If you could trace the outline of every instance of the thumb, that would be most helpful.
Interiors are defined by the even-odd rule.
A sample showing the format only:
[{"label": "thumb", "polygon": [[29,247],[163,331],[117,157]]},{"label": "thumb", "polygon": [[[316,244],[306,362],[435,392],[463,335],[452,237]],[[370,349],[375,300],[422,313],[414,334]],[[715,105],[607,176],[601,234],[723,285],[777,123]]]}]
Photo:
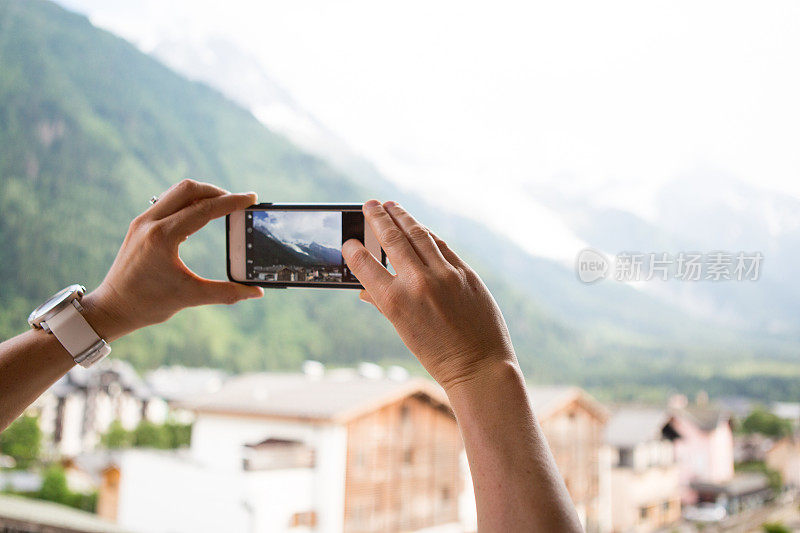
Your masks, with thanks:
[{"label": "thumb", "polygon": [[233,304],[243,300],[262,297],[264,293],[263,288],[256,286],[243,284],[227,281],[221,281],[202,279],[198,296],[198,305],[213,304]]}]

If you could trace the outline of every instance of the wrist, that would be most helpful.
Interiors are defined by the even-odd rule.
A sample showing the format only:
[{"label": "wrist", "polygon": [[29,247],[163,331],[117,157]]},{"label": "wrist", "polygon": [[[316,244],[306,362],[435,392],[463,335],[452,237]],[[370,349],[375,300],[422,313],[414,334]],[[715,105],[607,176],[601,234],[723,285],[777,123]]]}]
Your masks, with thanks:
[{"label": "wrist", "polygon": [[83,314],[87,321],[99,336],[108,342],[112,342],[136,329],[119,311],[118,305],[114,301],[112,291],[101,286],[81,299],[81,305],[84,309]]},{"label": "wrist", "polygon": [[479,397],[486,399],[513,386],[525,387],[524,377],[513,354],[512,357],[496,359],[482,365],[449,382],[441,384],[453,404],[457,404],[459,400],[464,399],[469,402],[471,398]]}]

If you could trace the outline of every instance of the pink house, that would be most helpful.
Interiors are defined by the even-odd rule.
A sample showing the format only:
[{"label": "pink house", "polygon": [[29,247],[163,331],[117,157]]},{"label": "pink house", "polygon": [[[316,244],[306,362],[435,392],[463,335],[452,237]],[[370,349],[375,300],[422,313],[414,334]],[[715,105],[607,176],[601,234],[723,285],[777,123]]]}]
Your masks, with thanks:
[{"label": "pink house", "polygon": [[685,406],[672,409],[674,429],[682,436],[675,443],[675,454],[679,469],[679,480],[684,489],[682,497],[684,504],[696,503],[697,494],[691,487],[692,482],[720,484],[731,480],[734,475],[734,444],[729,414],[718,408],[705,405],[699,406]]}]

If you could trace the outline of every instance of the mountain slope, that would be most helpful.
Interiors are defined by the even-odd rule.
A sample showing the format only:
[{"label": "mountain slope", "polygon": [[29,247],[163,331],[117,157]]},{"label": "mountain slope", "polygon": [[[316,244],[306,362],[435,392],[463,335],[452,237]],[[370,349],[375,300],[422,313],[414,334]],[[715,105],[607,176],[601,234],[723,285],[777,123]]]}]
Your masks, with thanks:
[{"label": "mountain slope", "polygon": [[[735,329],[757,337],[776,333],[797,338],[800,331],[796,325],[798,288],[791,273],[798,234],[797,200],[757,187],[747,186],[716,168],[703,168],[702,164],[684,172],[665,187],[657,184],[665,178],[622,179],[609,176],[601,181],[554,178],[547,182],[537,175],[520,194],[532,213],[540,208],[551,212],[560,234],[613,253],[625,250],[653,251],[704,250],[759,250],[767,253],[764,272],[758,284],[671,284],[657,288],[648,283],[645,291],[608,290],[596,291],[576,291],[566,296],[576,283],[559,284],[555,299],[536,290],[540,288],[530,283],[524,287],[554,311],[565,311],[570,322],[584,317],[590,328],[597,320],[607,326],[621,318],[628,327],[636,328],[641,320],[644,333],[658,331],[671,337],[689,330],[691,339],[707,332],[680,321],[680,314],[723,327],[714,329]],[[112,9],[102,9],[103,24],[142,45],[171,68],[193,79],[204,81],[254,113],[267,126],[284,134],[305,149],[320,156],[350,176],[363,178],[378,187],[382,177],[359,155],[297,103],[264,69],[264,64],[275,64],[263,49],[259,57],[233,42],[205,32],[187,31],[164,22],[165,29],[144,32],[130,25]],[[537,215],[521,213],[512,218],[518,224],[530,220],[531,236],[522,238],[518,228],[505,228],[508,234],[533,249],[540,249],[538,233],[554,231],[533,223]],[[392,179],[401,184],[414,177],[402,165],[390,164]],[[152,14],[163,22],[175,19],[159,9]],[[386,153],[372,152],[377,160],[387,164]],[[671,317],[665,316],[666,307],[681,309]],[[652,320],[653,301],[659,309],[657,321]],[[83,1],[88,13],[102,12]],[[468,216],[484,222],[478,209]],[[569,305],[576,296],[581,305]],[[602,304],[602,313],[597,312],[598,299]],[[508,265],[494,261],[504,271]],[[228,34],[233,41],[246,42]],[[568,252],[572,260],[577,249]],[[558,270],[543,268],[542,273]],[[649,220],[640,219],[644,212]]]},{"label": "mountain slope", "polygon": [[[45,1],[0,1],[0,158],[0,296],[4,302],[0,323],[0,336],[5,338],[25,329],[24,318],[31,307],[55,290],[75,280],[96,287],[114,256],[130,219],[147,207],[147,199],[184,176],[201,177],[233,190],[256,190],[265,201],[362,201],[374,194],[367,187],[355,184],[318,159],[301,152],[279,135],[274,135],[249,114],[206,86],[185,80],[125,42],[92,26],[87,20]],[[296,367],[305,357],[341,364],[362,360],[413,361],[385,320],[350,291],[270,291],[265,299],[240,305],[186,310],[165,325],[145,329],[115,344],[115,355],[129,359],[141,368],[168,362],[217,365],[236,370]],[[575,332],[546,316],[541,310],[500,285],[520,352],[538,355],[524,358],[527,369],[546,376],[547,361],[568,355],[580,338]],[[203,274],[224,277],[224,234],[220,222],[194,236],[181,253],[188,264]]]},{"label": "mountain slope", "polygon": [[311,243],[297,243],[296,245],[313,259],[315,263],[324,265],[337,264],[342,264],[342,256],[340,250],[324,246],[314,242]]},{"label": "mountain slope", "polygon": [[[328,261],[318,256],[311,254],[298,245],[296,245],[298,249],[293,248],[282,242],[272,234],[262,229],[257,229],[254,234],[254,248],[251,254],[257,265],[296,265],[307,266],[329,264],[341,264],[341,254],[334,250],[337,254],[335,261]],[[314,243],[314,245],[326,251],[330,250]]]},{"label": "mountain slope", "polygon": [[[76,280],[95,287],[112,261],[130,219],[147,207],[147,199],[185,176],[200,177],[236,191],[256,190],[264,201],[362,201],[373,196],[398,198],[466,256],[484,277],[504,311],[522,365],[529,377],[538,381],[578,382],[618,397],[663,394],[672,389],[749,394],[765,398],[788,398],[800,393],[795,347],[742,343],[735,332],[699,323],[628,287],[579,285],[570,271],[550,261],[534,259],[476,222],[455,218],[385,182],[369,165],[343,172],[302,151],[263,126],[247,112],[204,85],[187,81],[124,41],[92,26],[86,19],[41,0],[0,0],[0,302],[0,339],[23,331],[28,311],[54,291]],[[370,306],[361,304],[352,291],[271,290],[261,301],[186,310],[165,324],[143,330],[115,343],[114,354],[144,368],[166,363],[218,366],[233,370],[297,368],[303,359],[312,358],[336,365],[365,360],[414,364],[388,323]],[[224,225],[219,221],[192,238],[182,250],[184,261],[204,275],[224,277]]]},{"label": "mountain slope", "polygon": [[792,272],[797,262],[797,244],[800,239],[800,201],[784,194],[760,189],[715,170],[698,170],[665,183],[653,192],[653,212],[648,221],[627,210],[598,205],[596,191],[588,190],[565,195],[562,191],[541,189],[531,193],[558,209],[567,224],[583,239],[600,249],[612,252],[623,250],[655,251],[698,251],[761,252],[764,258],[757,282],[711,283],[671,283],[661,289],[661,293],[688,312],[753,334],[766,333],[798,338],[800,331],[796,318],[800,312],[800,284]]},{"label": "mountain slope", "polygon": [[[188,77],[208,84],[249,110],[268,127],[283,134],[304,149],[319,156],[344,174],[376,192],[380,197],[398,199],[408,206],[425,222],[447,237],[481,271],[491,276],[493,272],[506,281],[512,280],[515,289],[530,297],[560,319],[607,338],[632,338],[692,342],[728,342],[735,345],[742,340],[727,324],[713,324],[713,316],[695,316],[692,309],[682,308],[655,295],[613,282],[589,288],[577,282],[571,268],[548,259],[531,256],[508,239],[491,231],[473,219],[482,219],[480,212],[468,219],[451,213],[395,186],[372,165],[300,106],[282,87],[266,73],[255,58],[229,41],[215,37],[204,39],[170,34],[154,46],[151,53],[165,64]],[[589,226],[606,235],[599,239],[587,239],[592,245],[608,250],[639,249],[629,241],[627,246],[604,248],[601,243],[618,235],[628,235],[642,227],[639,220],[627,220],[630,226],[609,228],[603,215],[589,221]],[[548,198],[544,205],[564,207],[562,202]],[[639,246],[643,250],[648,250],[659,241],[654,239]],[[547,232],[548,228],[532,226],[529,230],[534,234]],[[595,213],[588,209],[585,215]]]}]

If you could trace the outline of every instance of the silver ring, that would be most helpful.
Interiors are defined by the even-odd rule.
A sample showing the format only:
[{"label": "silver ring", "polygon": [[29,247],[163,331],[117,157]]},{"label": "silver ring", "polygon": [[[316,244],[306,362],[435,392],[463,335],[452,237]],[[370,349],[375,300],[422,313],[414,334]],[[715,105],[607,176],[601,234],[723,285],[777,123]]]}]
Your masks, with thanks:
[{"label": "silver ring", "polygon": [[150,205],[154,205],[159,199],[159,196],[153,195],[149,200]]}]

